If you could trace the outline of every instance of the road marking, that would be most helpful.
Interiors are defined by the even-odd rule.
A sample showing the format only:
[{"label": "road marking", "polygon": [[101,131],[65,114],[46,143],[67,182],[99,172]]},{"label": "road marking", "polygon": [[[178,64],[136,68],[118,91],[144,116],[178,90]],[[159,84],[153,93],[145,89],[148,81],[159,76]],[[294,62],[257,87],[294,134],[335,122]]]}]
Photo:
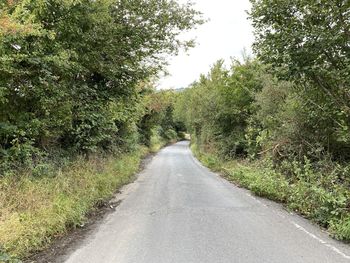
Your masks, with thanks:
[{"label": "road marking", "polygon": [[296,228],[305,233],[309,236],[316,240],[322,244],[329,248],[336,253],[340,255],[344,258],[346,259],[350,259],[350,256],[347,255],[341,251],[337,248],[330,244],[329,244],[325,241],[315,235],[311,233],[301,226],[293,221],[290,221]]},{"label": "road marking", "polygon": [[[316,240],[320,243],[324,245],[330,249],[334,252],[346,259],[349,259],[350,261],[350,256],[344,253],[334,246],[328,243],[322,239],[318,237],[312,233],[306,230],[306,229],[295,222],[290,220],[287,220],[291,223],[299,230],[303,232],[312,238]],[[246,195],[250,197],[260,204],[266,207],[268,206],[265,204],[257,198],[250,194],[251,193],[246,193]],[[283,218],[287,218],[286,217],[277,212],[273,210],[272,210],[275,214]],[[294,213],[290,212],[291,215],[294,215]]]},{"label": "road marking", "polygon": [[[290,220],[287,220],[291,223],[299,230],[303,232],[309,236],[310,237],[316,240],[320,243],[327,247],[334,252],[346,259],[350,260],[350,256],[344,253],[340,250],[334,246],[328,243],[327,242],[308,231],[304,228],[295,222]],[[194,163],[198,165],[199,167],[204,168],[210,171],[211,173],[211,171],[196,159],[193,154],[190,154]],[[258,203],[264,206],[264,207],[268,207],[267,205],[251,194],[249,193],[245,193],[245,194],[253,199]],[[274,213],[282,218],[286,218],[285,216],[271,209]],[[295,215],[295,213],[291,212],[288,213],[291,215]],[[218,175],[215,173],[214,173],[214,174]]]},{"label": "road marking", "polygon": [[249,193],[246,193],[247,196],[255,200],[256,202],[265,207],[269,207],[268,206],[258,199]]}]

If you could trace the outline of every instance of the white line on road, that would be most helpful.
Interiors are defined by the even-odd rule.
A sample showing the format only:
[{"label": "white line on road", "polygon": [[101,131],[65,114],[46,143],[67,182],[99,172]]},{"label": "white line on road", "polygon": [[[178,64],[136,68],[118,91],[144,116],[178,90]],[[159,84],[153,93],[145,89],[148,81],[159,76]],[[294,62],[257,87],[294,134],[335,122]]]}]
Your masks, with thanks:
[{"label": "white line on road", "polygon": [[[323,245],[344,258],[350,260],[350,256],[344,253],[340,250],[334,246],[328,243],[322,239],[310,232],[306,230],[306,229],[295,222],[287,219],[287,220],[299,230],[303,232]],[[248,192],[249,193],[244,193],[248,196],[256,201],[256,202],[265,207],[268,207],[265,203],[261,201],[250,193]],[[192,160],[199,166],[205,168],[209,170],[209,169],[204,166],[192,155]],[[272,209],[272,213],[273,212],[277,215],[285,219],[286,219],[286,216],[282,215],[283,214],[278,213]],[[293,216],[294,215],[293,211],[288,213]]]},{"label": "white line on road", "polygon": [[350,256],[347,255],[341,251],[337,248],[328,243],[315,235],[311,233],[301,226],[293,221],[290,222],[298,229],[305,233],[309,236],[316,240],[322,244],[326,246],[336,253],[340,255],[344,258],[346,259],[350,259]]}]

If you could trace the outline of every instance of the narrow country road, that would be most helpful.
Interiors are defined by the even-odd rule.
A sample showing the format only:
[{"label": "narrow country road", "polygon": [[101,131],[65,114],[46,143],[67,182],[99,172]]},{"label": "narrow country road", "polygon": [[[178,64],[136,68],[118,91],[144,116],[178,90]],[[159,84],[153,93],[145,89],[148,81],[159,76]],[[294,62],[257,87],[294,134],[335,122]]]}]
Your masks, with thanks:
[{"label": "narrow country road", "polygon": [[82,242],[77,249],[62,260],[68,263],[214,263],[287,263],[321,263],[325,262],[336,263],[350,262],[350,250],[348,246],[331,239],[317,227],[300,217],[289,213],[275,203],[252,196],[248,191],[239,188],[226,181],[199,164],[192,155],[187,142],[181,142],[162,150],[157,154],[135,182],[126,188],[123,201],[114,213],[109,215],[93,234]]}]

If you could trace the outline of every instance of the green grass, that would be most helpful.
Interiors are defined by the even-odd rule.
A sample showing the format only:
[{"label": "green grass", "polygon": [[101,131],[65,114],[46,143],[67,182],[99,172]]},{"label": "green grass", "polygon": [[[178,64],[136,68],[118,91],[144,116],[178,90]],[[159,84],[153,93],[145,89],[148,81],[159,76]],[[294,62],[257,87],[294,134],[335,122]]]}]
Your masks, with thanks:
[{"label": "green grass", "polygon": [[[192,145],[192,150],[197,158],[206,166],[211,169],[220,172],[227,180],[231,181],[240,186],[248,189],[258,196],[266,198],[283,203],[287,207],[301,214],[307,218],[312,220],[328,230],[334,238],[345,241],[350,241],[350,189],[336,181],[331,175],[325,175],[314,173],[310,170],[306,170],[307,174],[300,174],[300,178],[296,180],[291,180],[282,174],[269,167],[268,162],[251,162],[244,160],[223,160],[214,154],[201,152],[196,145]],[[312,178],[307,181],[301,178]]]},{"label": "green grass", "polygon": [[84,223],[87,215],[98,204],[111,197],[116,190],[133,179],[133,175],[138,171],[141,158],[149,151],[141,147],[137,151],[120,156],[105,158],[96,157],[89,160],[80,158],[55,173],[55,176],[35,178],[29,174],[24,173],[18,176],[0,178],[0,262],[16,262],[9,257],[23,258],[33,252],[47,247],[54,238],[65,234],[68,230]]},{"label": "green grass", "polygon": [[166,139],[160,136],[157,132],[158,131],[153,131],[153,135],[151,137],[150,142],[150,146],[149,148],[150,152],[154,153],[159,151],[162,148],[170,143],[174,143],[182,138],[178,137],[179,138],[173,137],[173,139]]},{"label": "green grass", "polygon": [[154,153],[157,152],[163,147],[167,144],[167,142],[157,134],[155,134],[151,137],[150,146],[150,152]]}]

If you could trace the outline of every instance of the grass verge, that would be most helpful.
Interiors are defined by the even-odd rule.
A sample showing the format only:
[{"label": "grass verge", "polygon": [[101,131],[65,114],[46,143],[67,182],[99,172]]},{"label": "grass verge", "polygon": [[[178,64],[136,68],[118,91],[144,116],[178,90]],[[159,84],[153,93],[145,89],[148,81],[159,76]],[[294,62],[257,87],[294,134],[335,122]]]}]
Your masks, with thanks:
[{"label": "grass verge", "polygon": [[213,154],[206,153],[198,149],[197,145],[193,144],[191,148],[195,156],[206,166],[211,169],[219,172],[227,179],[242,187],[249,189],[255,194],[259,196],[283,203],[287,207],[310,219],[325,228],[330,232],[331,236],[339,240],[350,241],[350,190],[330,175],[315,174],[311,171],[307,169],[299,173],[297,180],[292,180],[271,168],[268,162],[250,162],[243,160],[232,160],[226,161]]},{"label": "grass verge", "polygon": [[26,173],[16,177],[4,177],[0,179],[0,262],[20,262],[14,258],[22,258],[27,256],[31,253],[44,248],[48,246],[53,238],[63,235],[70,229],[82,225],[86,220],[87,214],[99,204],[112,196],[115,191],[132,180],[134,175],[138,170],[142,157],[148,153],[148,149],[141,147],[136,151],[119,156],[105,158],[97,157],[87,160],[81,157],[60,170],[55,172],[53,176],[36,178]]}]

